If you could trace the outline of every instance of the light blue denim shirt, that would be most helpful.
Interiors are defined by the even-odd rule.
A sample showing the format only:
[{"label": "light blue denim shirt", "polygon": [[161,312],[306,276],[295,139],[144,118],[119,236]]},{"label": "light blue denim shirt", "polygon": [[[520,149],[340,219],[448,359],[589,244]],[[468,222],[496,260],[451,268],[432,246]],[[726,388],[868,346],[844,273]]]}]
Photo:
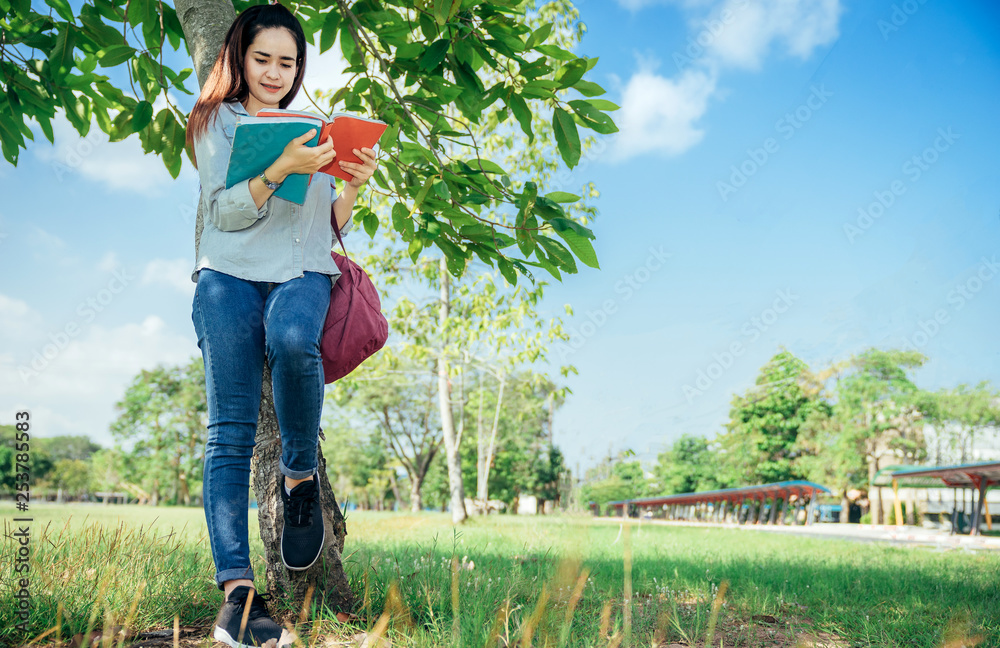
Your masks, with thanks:
[{"label": "light blue denim shirt", "polygon": [[[249,115],[240,102],[222,102],[205,135],[195,138],[194,147],[200,178],[200,188],[204,214],[204,228],[199,240],[192,280],[197,282],[197,271],[207,268],[247,280],[280,283],[303,275],[305,270],[328,274],[332,284],[341,273],[330,254],[336,240],[331,219],[331,204],[336,199],[333,175],[314,173],[302,206],[272,195],[258,210],[249,190],[249,178],[226,189],[225,184],[232,142],[239,115]],[[352,228],[350,219],[341,230],[342,236]]]}]

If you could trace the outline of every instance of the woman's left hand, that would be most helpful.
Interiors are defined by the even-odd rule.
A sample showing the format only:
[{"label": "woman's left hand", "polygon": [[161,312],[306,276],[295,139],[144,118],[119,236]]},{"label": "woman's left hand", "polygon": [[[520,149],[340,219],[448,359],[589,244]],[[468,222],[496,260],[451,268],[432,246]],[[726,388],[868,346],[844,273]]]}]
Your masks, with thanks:
[{"label": "woman's left hand", "polygon": [[365,147],[361,149],[353,149],[353,153],[364,163],[361,164],[343,161],[339,161],[339,164],[342,169],[355,177],[349,181],[350,187],[359,188],[372,176],[376,168],[376,154],[373,149]]}]

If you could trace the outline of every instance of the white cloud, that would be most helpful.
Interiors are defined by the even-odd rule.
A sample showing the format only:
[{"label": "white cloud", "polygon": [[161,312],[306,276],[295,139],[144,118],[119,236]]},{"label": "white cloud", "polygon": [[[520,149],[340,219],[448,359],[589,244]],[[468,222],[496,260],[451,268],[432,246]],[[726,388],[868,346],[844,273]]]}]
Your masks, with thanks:
[{"label": "white cloud", "polygon": [[193,295],[195,286],[191,279],[192,263],[186,259],[179,258],[170,260],[162,259],[153,259],[146,264],[141,280],[143,285],[161,285],[169,287],[187,295]]},{"label": "white cloud", "polygon": [[30,308],[26,302],[0,294],[0,339],[4,340],[5,346],[12,345],[7,348],[13,348],[14,341],[20,341],[35,334],[42,325],[43,320],[39,313]]},{"label": "white cloud", "polygon": [[[839,35],[838,24],[842,9],[839,0],[673,0],[690,15],[689,37],[669,56],[680,72],[672,79],[656,74],[656,66],[640,61],[639,69],[625,86],[616,118],[620,131],[615,141],[612,158],[620,161],[642,153],[656,151],[672,155],[680,154],[699,142],[705,133],[696,123],[705,114],[709,101],[716,95],[720,73],[728,68],[757,70],[776,42],[781,44],[790,55],[805,59],[818,47],[832,43]],[[653,4],[664,4],[655,0],[618,0],[623,7],[636,11]]]},{"label": "white cloud", "polygon": [[727,0],[711,13],[709,21],[696,21],[694,25],[706,44],[707,58],[722,65],[754,70],[758,69],[773,43],[781,43],[790,55],[804,59],[809,57],[816,48],[834,42],[839,35],[838,24],[842,10],[839,0],[770,0],[755,2],[748,0]]},{"label": "white cloud", "polygon": [[658,151],[673,155],[681,153],[698,143],[705,133],[696,127],[696,123],[706,111],[709,99],[715,90],[716,81],[713,74],[702,71],[685,71],[676,80],[657,75],[654,68],[649,67],[638,72],[630,79],[623,92],[621,111],[615,115],[620,130],[615,142],[612,159],[623,159],[651,151]]},{"label": "white cloud", "polygon": [[[140,322],[110,328],[94,325],[87,327],[78,337],[70,339],[43,365],[36,362],[37,371],[30,365],[34,355],[29,351],[16,358],[9,354],[0,355],[0,421],[12,421],[14,412],[21,408],[30,410],[40,435],[86,434],[99,443],[110,445],[109,424],[115,419],[114,404],[121,399],[129,383],[140,370],[149,369],[161,363],[174,364],[186,362],[198,353],[197,347],[189,337],[172,332],[159,317],[150,315]],[[0,333],[12,348],[24,348],[28,339],[23,330],[26,324],[11,326],[0,316]],[[40,317],[24,303],[0,297],[0,314],[10,308],[24,317],[24,322],[39,322]]]}]

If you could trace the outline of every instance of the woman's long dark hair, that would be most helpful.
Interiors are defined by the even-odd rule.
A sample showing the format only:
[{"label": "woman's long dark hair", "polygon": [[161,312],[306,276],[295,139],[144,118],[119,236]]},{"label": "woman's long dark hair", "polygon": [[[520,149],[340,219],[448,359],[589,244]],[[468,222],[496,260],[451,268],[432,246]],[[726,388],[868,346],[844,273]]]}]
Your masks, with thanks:
[{"label": "woman's long dark hair", "polygon": [[213,67],[189,116],[186,131],[186,145],[193,148],[194,138],[206,133],[209,122],[222,102],[246,101],[249,96],[249,90],[245,77],[244,62],[246,51],[260,31],[271,28],[285,28],[291,33],[296,43],[297,55],[295,76],[290,90],[279,102],[279,108],[286,108],[294,98],[301,86],[305,66],[306,46],[304,33],[298,19],[285,7],[279,4],[268,4],[249,7],[237,16],[226,36],[222,47]]}]

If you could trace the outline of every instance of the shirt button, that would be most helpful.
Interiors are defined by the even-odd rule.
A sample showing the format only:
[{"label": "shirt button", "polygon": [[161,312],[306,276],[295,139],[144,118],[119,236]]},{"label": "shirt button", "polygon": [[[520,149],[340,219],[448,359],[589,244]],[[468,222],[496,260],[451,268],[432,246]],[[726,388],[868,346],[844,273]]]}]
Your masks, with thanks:
[{"label": "shirt button", "polygon": [[300,241],[299,237],[298,239],[297,237],[295,240],[296,243],[299,243]]}]

